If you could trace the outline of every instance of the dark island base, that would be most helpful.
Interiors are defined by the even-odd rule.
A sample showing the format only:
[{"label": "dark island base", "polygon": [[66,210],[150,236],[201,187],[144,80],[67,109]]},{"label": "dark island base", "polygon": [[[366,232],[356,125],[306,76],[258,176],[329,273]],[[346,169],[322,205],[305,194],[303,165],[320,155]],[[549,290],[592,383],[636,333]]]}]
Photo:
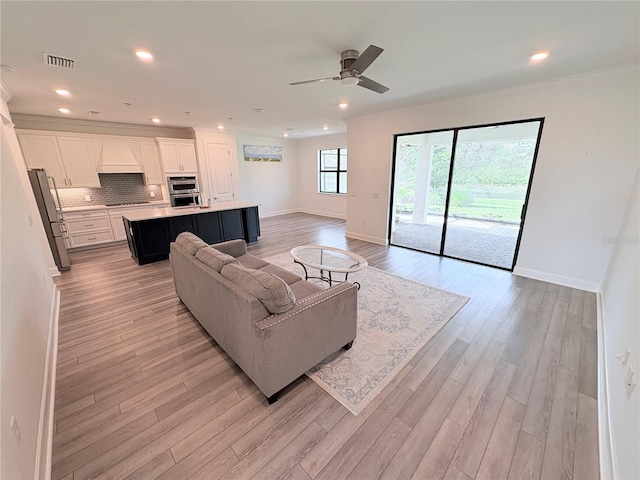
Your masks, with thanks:
[{"label": "dark island base", "polygon": [[191,232],[203,239],[208,245],[235,239],[244,239],[247,243],[257,241],[260,231],[258,212],[258,206],[239,209],[152,219],[136,221],[131,221],[124,218],[128,244],[133,258],[141,265],[168,259],[171,244],[180,233],[187,231]]}]

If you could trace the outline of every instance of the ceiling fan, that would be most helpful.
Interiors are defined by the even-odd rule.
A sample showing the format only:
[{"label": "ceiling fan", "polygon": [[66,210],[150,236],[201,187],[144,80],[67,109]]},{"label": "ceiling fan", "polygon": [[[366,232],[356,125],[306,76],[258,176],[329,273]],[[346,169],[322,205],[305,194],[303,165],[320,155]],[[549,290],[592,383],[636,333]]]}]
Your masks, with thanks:
[{"label": "ceiling fan", "polygon": [[296,85],[319,82],[330,80],[340,80],[343,85],[357,85],[381,94],[389,90],[389,88],[374,81],[362,75],[362,74],[383,51],[383,49],[374,45],[370,45],[361,55],[355,50],[347,50],[341,53],[341,70],[339,76],[322,78],[290,83],[290,85]]}]

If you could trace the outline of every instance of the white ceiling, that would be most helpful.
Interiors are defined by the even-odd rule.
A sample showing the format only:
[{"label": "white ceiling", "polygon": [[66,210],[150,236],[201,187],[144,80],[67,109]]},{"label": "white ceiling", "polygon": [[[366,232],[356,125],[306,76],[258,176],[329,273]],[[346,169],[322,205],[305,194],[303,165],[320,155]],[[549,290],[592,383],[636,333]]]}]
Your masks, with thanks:
[{"label": "white ceiling", "polygon": [[[14,113],[149,125],[151,116],[162,118],[163,125],[182,127],[213,127],[222,122],[233,132],[279,137],[285,128],[292,128],[290,139],[345,131],[344,118],[410,106],[428,101],[555,79],[566,76],[639,63],[640,2],[525,2],[268,2],[181,2],[125,1],[41,2],[1,0],[1,63],[15,68],[14,72],[2,69],[2,81],[13,95],[8,107]],[[340,52],[347,49],[363,50],[371,43],[385,49],[365,75],[391,88],[385,95],[331,81],[290,87],[289,82],[338,75]],[[43,64],[43,52],[75,59],[77,67],[71,71]],[[532,66],[527,56],[541,48],[551,51],[548,61]],[[149,49],[156,57],[149,63],[139,61],[131,52],[140,48]],[[66,88],[74,94],[68,100],[54,94],[54,88]],[[339,111],[337,104],[345,99],[350,105],[346,111]],[[56,111],[64,105],[73,112],[66,117]],[[88,115],[89,110],[99,111],[100,115]]]}]

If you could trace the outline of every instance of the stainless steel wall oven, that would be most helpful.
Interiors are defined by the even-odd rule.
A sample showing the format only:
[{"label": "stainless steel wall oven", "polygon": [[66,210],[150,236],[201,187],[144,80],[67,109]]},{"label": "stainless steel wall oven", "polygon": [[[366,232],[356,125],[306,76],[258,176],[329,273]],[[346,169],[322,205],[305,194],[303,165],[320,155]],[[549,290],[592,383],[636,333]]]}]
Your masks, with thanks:
[{"label": "stainless steel wall oven", "polygon": [[198,206],[201,202],[198,181],[196,176],[173,176],[167,178],[169,194],[172,207],[181,207]]}]

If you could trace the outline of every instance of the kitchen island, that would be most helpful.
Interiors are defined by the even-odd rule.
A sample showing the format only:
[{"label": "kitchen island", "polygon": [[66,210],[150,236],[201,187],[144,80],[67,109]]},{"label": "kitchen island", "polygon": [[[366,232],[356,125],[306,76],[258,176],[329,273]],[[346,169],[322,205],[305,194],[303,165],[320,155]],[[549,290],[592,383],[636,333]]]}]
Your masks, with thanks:
[{"label": "kitchen island", "polygon": [[260,233],[260,229],[257,204],[240,202],[227,202],[208,207],[204,207],[140,209],[122,214],[129,248],[134,259],[141,265],[167,259],[169,255],[169,245],[182,232],[189,231],[200,237],[208,244],[212,244],[235,239],[244,239],[247,243],[256,241]]}]

